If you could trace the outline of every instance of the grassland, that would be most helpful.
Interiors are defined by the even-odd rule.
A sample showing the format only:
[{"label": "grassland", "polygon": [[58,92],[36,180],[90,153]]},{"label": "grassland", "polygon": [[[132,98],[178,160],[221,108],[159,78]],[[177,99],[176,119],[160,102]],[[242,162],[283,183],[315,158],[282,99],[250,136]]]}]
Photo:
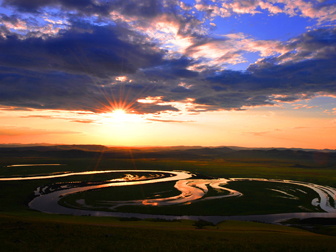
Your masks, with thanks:
[{"label": "grassland", "polygon": [[[27,203],[32,199],[34,190],[39,186],[78,181],[100,181],[115,178],[116,174],[102,175],[68,177],[52,179],[25,181],[0,181],[0,241],[2,251],[111,251],[210,251],[336,251],[335,240],[335,227],[319,227],[313,230],[325,235],[312,233],[301,229],[275,225],[256,223],[228,221],[201,229],[196,228],[193,221],[170,222],[136,221],[121,221],[115,218],[105,218],[53,215],[36,212],[29,209]],[[36,175],[72,171],[137,169],[156,170],[186,170],[204,177],[225,178],[245,177],[254,178],[286,179],[309,182],[336,187],[336,165],[322,165],[302,160],[235,158],[200,158],[196,159],[162,158],[103,158],[98,154],[91,157],[70,158],[25,156],[0,157],[0,177]],[[272,186],[259,183],[250,184],[235,182],[229,187],[241,191],[246,195],[250,194],[250,208],[243,207],[247,202],[226,203],[225,208],[228,214],[237,214],[237,209],[241,209],[240,214],[254,214],[263,210],[269,213],[281,210],[295,211],[300,206],[311,207],[308,198],[313,197],[314,192],[308,192],[307,197],[295,205],[291,204],[293,200],[277,198],[272,202],[260,202],[260,196],[264,193],[269,193],[271,197],[275,192],[271,190],[261,191],[259,189]],[[135,193],[128,189],[118,193],[120,198],[137,199],[143,197],[155,197],[155,192],[163,192],[161,196],[170,196],[179,193],[168,183],[156,189],[152,187],[143,188]],[[224,201],[209,201],[204,204],[200,202],[191,205],[174,207],[169,210],[171,214],[184,212],[190,214],[196,209],[206,214],[215,209],[220,210]],[[40,163],[53,163],[66,164],[61,166],[11,167],[5,166],[19,163],[23,164]],[[87,200],[103,199],[115,194],[112,190],[100,195],[87,191]],[[132,211],[149,211],[132,207]],[[124,211],[130,210],[126,205]]]},{"label": "grassland", "polygon": [[282,226],[258,223],[231,221],[224,222],[214,226],[207,226],[202,229],[196,229],[193,221],[185,221],[168,223],[164,222],[138,221],[121,221],[111,218],[76,217],[70,216],[56,216],[52,217],[43,215],[27,216],[0,215],[0,238],[2,251],[133,251],[253,251],[289,251],[301,252],[335,251],[335,237],[312,233],[304,230]]},{"label": "grassland", "polygon": [[[336,181],[335,170],[330,168],[295,168],[293,163],[273,160],[245,160],[241,161],[235,160],[202,160],[198,161],[186,160],[149,160],[145,159],[135,160],[118,160],[108,159],[104,160],[76,159],[23,159],[20,163],[56,163],[67,164],[63,166],[57,166],[19,167],[20,172],[25,175],[40,174],[45,174],[54,172],[95,170],[116,169],[124,169],[187,170],[208,177],[222,177],[226,178],[237,177],[288,179],[310,182],[322,185],[327,185],[336,187]],[[33,191],[38,187],[44,185],[49,185],[55,183],[66,183],[76,181],[101,181],[118,177],[120,175],[112,174],[99,174],[95,175],[68,177],[53,179],[26,181],[9,181],[0,183],[0,196],[3,202],[9,202],[9,204],[1,204],[0,209],[9,211],[28,210],[26,204]],[[224,214],[247,214],[256,213],[257,210],[267,211],[266,205],[250,202],[246,204],[242,201],[247,198],[237,200],[239,208],[233,206],[232,210],[226,207],[224,208],[228,211]],[[286,211],[285,206],[291,206],[292,200],[276,198],[275,199],[279,204],[274,205],[274,210],[269,209],[269,213],[273,213],[276,208],[282,205],[277,211],[283,211],[287,212],[294,211],[300,211],[301,204],[296,204],[295,209],[290,208]],[[3,161],[0,171],[0,176],[18,176],[18,168],[4,167],[8,164],[13,164],[19,160],[14,159]],[[178,194],[170,184],[164,189],[157,190],[151,185],[139,187],[139,190],[134,191],[137,195],[132,198],[137,199],[144,196],[143,191],[150,187],[152,192],[165,191],[172,191],[165,196]],[[239,188],[237,186],[239,182],[229,184],[229,188],[240,190],[245,194],[250,194],[249,188],[254,188],[253,192],[257,194],[253,196],[258,202],[258,193],[272,193],[272,191],[268,191],[258,192],[256,185],[245,189],[243,183],[247,186],[248,182],[243,182]],[[172,214],[176,214],[182,210],[189,214],[197,214],[193,211],[191,206],[181,206],[174,210],[170,208]],[[199,202],[198,208],[202,215],[208,213],[211,203],[207,202],[205,203]],[[125,188],[123,196],[119,193],[113,193],[112,191],[121,189],[112,188],[107,190],[102,196],[115,194],[123,197],[131,191]],[[237,212],[237,209],[242,209],[242,205],[251,205],[250,209],[245,209],[245,211]],[[145,210],[140,209],[131,210],[149,213]],[[150,212],[162,213],[161,210],[151,210]],[[309,203],[303,202],[303,207],[308,207]],[[123,210],[128,211],[128,207],[126,205]],[[233,199],[225,199],[230,201],[230,205]],[[214,205],[219,204],[216,201]]]},{"label": "grassland", "polygon": [[[318,197],[317,193],[310,189],[302,186],[270,182],[250,181],[239,181],[230,183],[224,186],[242,192],[244,196],[206,201],[198,201],[191,204],[183,205],[176,205],[156,207],[150,206],[126,206],[118,207],[116,211],[133,212],[151,214],[180,215],[241,215],[264,214],[309,211],[321,211],[316,207],[312,206],[311,202],[313,198]],[[75,208],[89,209],[89,208],[78,205],[77,201],[84,198],[87,205],[98,207],[102,210],[109,211],[109,205],[106,206],[106,201],[132,200],[160,198],[173,196],[181,194],[178,190],[174,188],[174,181],[167,183],[163,183],[122,187],[114,187],[83,192],[69,195],[60,200],[60,204],[68,207],[71,206]],[[297,198],[292,198],[278,192],[277,190],[286,191]]]}]

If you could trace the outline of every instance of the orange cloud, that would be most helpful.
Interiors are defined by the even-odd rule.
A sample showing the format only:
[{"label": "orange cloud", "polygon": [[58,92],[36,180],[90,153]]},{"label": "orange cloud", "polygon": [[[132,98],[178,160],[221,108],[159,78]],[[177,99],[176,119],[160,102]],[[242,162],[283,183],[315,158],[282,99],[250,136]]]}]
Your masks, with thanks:
[{"label": "orange cloud", "polygon": [[80,132],[61,130],[57,131],[42,129],[34,129],[26,127],[0,127],[0,135],[3,136],[14,136],[31,135],[29,136],[36,135],[41,135],[60,134],[77,134]]}]

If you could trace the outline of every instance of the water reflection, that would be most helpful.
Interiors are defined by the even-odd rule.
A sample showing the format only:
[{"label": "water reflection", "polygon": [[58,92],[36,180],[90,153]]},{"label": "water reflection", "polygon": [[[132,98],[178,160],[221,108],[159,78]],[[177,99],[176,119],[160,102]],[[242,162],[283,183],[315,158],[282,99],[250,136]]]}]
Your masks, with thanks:
[{"label": "water reflection", "polygon": [[[211,179],[190,179],[193,175],[188,172],[182,171],[139,170],[106,170],[104,171],[96,171],[76,172],[39,176],[7,178],[0,178],[0,181],[26,180],[56,178],[69,176],[86,175],[109,173],[128,173],[125,177],[117,179],[113,179],[103,183],[77,186],[63,185],[54,190],[48,186],[36,189],[35,193],[36,197],[29,204],[30,208],[43,212],[50,213],[80,215],[105,216],[148,218],[185,219],[196,219],[201,218],[216,223],[223,220],[242,220],[272,222],[280,221],[285,219],[294,218],[325,217],[336,217],[336,189],[331,187],[318,185],[310,183],[288,180],[260,179],[251,178]],[[98,211],[93,209],[88,210],[68,208],[58,204],[59,199],[70,194],[96,189],[119,186],[139,185],[156,183],[170,181],[177,181],[174,187],[181,192],[179,195],[165,198],[148,199],[124,201],[105,201],[101,203],[113,205],[109,210],[114,210],[123,205],[145,205],[160,206],[178,204],[189,204],[196,200],[209,200],[230,197],[236,197],[244,195],[240,192],[224,187],[227,184],[236,181],[260,181],[289,184],[303,186],[312,189],[319,195],[319,199],[312,199],[312,205],[319,207],[327,213],[294,213],[263,215],[231,216],[177,216],[155,215]],[[216,190],[219,194],[216,196],[207,196],[209,188]],[[85,205],[85,200],[80,199],[76,202],[84,207],[94,207]],[[132,173],[149,173],[149,175],[139,176],[132,175]],[[287,194],[292,197],[293,195],[278,190],[279,193]]]},{"label": "water reflection", "polygon": [[[91,175],[109,173],[135,173],[142,172],[142,173],[146,172],[157,173],[157,172],[170,174],[174,176],[178,179],[168,180],[163,180],[166,181],[174,181],[174,180],[190,178],[192,176],[190,173],[186,172],[169,171],[169,172],[165,171],[149,170],[104,170],[102,171],[96,171],[74,172],[66,172],[58,174],[53,174],[37,176],[14,177],[2,178],[0,178],[0,181],[13,181],[28,180],[45,179],[58,178],[71,176],[86,175]],[[151,183],[155,183],[158,181],[155,181]]]},{"label": "water reflection", "polygon": [[[336,189],[328,186],[324,186],[306,182],[302,182],[289,180],[264,179],[262,179],[240,178],[232,178],[231,181],[263,181],[279,183],[284,183],[288,184],[304,186],[309,188],[313,190],[318,194],[320,199],[319,201],[315,199],[312,200],[312,205],[319,206],[323,210],[329,213],[336,213]],[[332,202],[330,202],[330,197],[332,200]]]},{"label": "water reflection", "polygon": [[64,164],[17,164],[13,165],[8,165],[5,167],[28,167],[43,166],[57,166],[66,165]]},{"label": "water reflection", "polygon": [[[141,200],[121,201],[101,201],[98,203],[110,204],[115,205],[109,208],[109,209],[113,210],[121,206],[128,205],[146,205],[159,206],[181,204],[189,204],[193,201],[198,200],[198,201],[207,200],[217,199],[221,198],[238,196],[242,196],[242,193],[238,192],[238,191],[223,187],[229,180],[225,179],[195,179],[191,180],[180,180],[176,182],[175,187],[177,189],[182,193],[172,197],[152,199]],[[219,194],[221,193],[228,192],[228,194],[222,195],[217,196],[205,197],[208,191],[208,186],[216,190]]]}]

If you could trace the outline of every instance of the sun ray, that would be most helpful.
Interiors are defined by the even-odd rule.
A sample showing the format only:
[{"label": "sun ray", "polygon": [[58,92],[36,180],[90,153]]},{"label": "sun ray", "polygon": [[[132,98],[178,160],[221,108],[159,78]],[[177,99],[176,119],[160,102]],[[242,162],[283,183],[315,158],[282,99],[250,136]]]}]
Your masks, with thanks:
[{"label": "sun ray", "polygon": [[123,119],[124,119],[126,114],[125,110],[121,109],[117,109],[112,112],[112,117],[118,120]]}]

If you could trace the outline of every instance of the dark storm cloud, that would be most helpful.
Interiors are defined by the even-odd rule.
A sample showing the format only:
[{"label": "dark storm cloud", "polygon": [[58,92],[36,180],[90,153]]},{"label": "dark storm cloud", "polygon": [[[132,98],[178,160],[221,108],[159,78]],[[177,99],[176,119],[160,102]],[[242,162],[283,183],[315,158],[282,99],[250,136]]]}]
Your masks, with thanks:
[{"label": "dark storm cloud", "polygon": [[157,19],[178,25],[178,34],[180,35],[199,36],[199,31],[203,31],[201,27],[204,22],[197,18],[191,12],[180,8],[180,2],[176,0],[113,0],[109,1],[101,0],[3,0],[1,5],[5,7],[10,6],[22,13],[32,13],[38,15],[43,15],[44,12],[43,7],[53,7],[60,11],[58,15],[67,15],[72,18],[90,17],[92,18],[105,19],[106,22],[123,23],[123,25],[129,25],[137,27],[147,28],[153,24],[151,23],[158,21]]},{"label": "dark storm cloud", "polygon": [[76,11],[79,13],[89,15],[97,14],[105,16],[109,14],[112,11],[119,11],[121,14],[131,16],[137,16],[152,17],[160,13],[163,7],[162,5],[162,1],[154,0],[149,0],[135,1],[130,0],[126,1],[124,0],[106,1],[84,0],[3,0],[3,6],[11,6],[16,8],[22,12],[38,12],[41,8],[49,6],[52,7],[60,7],[66,10]]},{"label": "dark storm cloud", "polygon": [[[249,67],[250,72],[237,72],[233,73],[229,71],[224,71],[219,75],[207,79],[217,90],[221,88],[225,91],[219,91],[214,94],[203,101],[198,97],[199,103],[203,104],[216,105],[223,108],[238,108],[246,106],[271,105],[280,102],[293,102],[305,98],[313,98],[317,92],[336,94],[336,72],[333,70],[336,63],[336,59],[323,59],[309,60],[300,62],[288,63],[285,65],[276,65],[260,68],[253,66]],[[279,97],[272,95],[283,95]]]},{"label": "dark storm cloud", "polygon": [[83,75],[77,75],[60,72],[49,72],[45,73],[14,68],[6,68],[0,67],[0,105],[21,108],[48,109],[75,110],[80,110],[96,112],[107,112],[117,108],[122,108],[124,103],[130,111],[135,111],[135,113],[156,113],[162,111],[179,111],[176,108],[170,105],[146,104],[138,103],[137,99],[145,97],[149,94],[159,92],[159,87],[143,84],[136,84],[132,85],[123,83],[112,85],[110,84],[111,80]]},{"label": "dark storm cloud", "polygon": [[[103,26],[79,25],[73,27],[69,30],[63,31],[58,37],[50,37],[46,39],[33,37],[22,39],[17,35],[6,36],[6,38],[0,37],[1,54],[0,57],[0,65],[6,67],[13,67],[36,71],[62,71],[75,74],[85,74],[106,77],[126,73],[135,73],[139,68],[152,66],[158,64],[162,61],[162,53],[150,43],[144,41],[144,38],[136,33],[129,30],[112,26]],[[127,37],[138,42],[134,43],[123,40],[123,37]]]},{"label": "dark storm cloud", "polygon": [[190,78],[195,78],[199,76],[199,72],[193,71],[186,69],[187,68],[194,63],[192,60],[182,57],[178,59],[167,60],[157,67],[151,68],[149,68],[143,71],[147,78],[155,80],[156,79],[164,80],[165,79]]},{"label": "dark storm cloud", "polygon": [[4,14],[0,13],[0,19],[1,23],[6,22],[10,23],[14,25],[17,25],[19,23],[19,19],[15,16],[14,15],[12,16],[8,16]]},{"label": "dark storm cloud", "polygon": [[288,61],[291,62],[298,62],[303,60],[312,59],[329,59],[335,57],[336,53],[336,49],[335,45],[336,39],[336,28],[332,28],[326,29],[316,29],[305,33],[293,39],[286,44],[285,48],[289,51],[283,55],[264,60],[265,61],[258,64],[259,67],[265,66]]},{"label": "dark storm cloud", "polygon": [[138,113],[142,114],[151,113],[156,113],[166,111],[179,111],[178,109],[170,105],[165,105],[147,104],[142,104],[136,103],[134,107],[134,110]]},{"label": "dark storm cloud", "polygon": [[[79,20],[71,22],[71,27],[54,36],[36,37],[36,34],[29,33],[24,37],[12,33],[3,27],[6,37],[0,37],[0,105],[23,108],[78,110],[103,112],[120,104],[128,104],[135,113],[156,113],[164,111],[178,111],[178,109],[166,102],[185,102],[188,97],[194,99],[195,108],[189,111],[230,109],[239,110],[247,106],[273,105],[279,102],[292,102],[300,99],[314,97],[315,93],[336,94],[336,29],[321,29],[308,32],[287,42],[285,46],[289,52],[283,55],[266,58],[250,66],[245,72],[213,69],[209,67],[206,71],[200,72],[192,71],[191,67],[203,62],[188,57],[189,50],[186,55],[179,58],[169,59],[165,51],[159,49],[159,44],[154,43],[147,37],[136,31],[119,24],[101,26],[83,23]],[[90,12],[85,7],[97,5],[94,1],[12,1],[6,0],[5,4],[15,5],[22,10],[31,11],[47,5],[60,4],[64,7]],[[129,15],[136,15],[139,11],[150,20],[151,14],[136,8],[128,1],[124,1],[120,11]],[[160,97],[160,102],[148,103],[137,102],[137,99],[148,97]],[[161,13],[160,5],[155,5],[156,1],[145,1],[153,7],[154,13]],[[15,26],[18,22],[15,17],[0,16]],[[177,19],[181,29],[183,28],[183,19]],[[125,80],[116,80],[116,76],[126,76]],[[114,4],[121,3],[115,0]]]},{"label": "dark storm cloud", "polygon": [[72,75],[58,72],[48,73],[43,73],[24,70],[16,68],[6,68],[0,67],[0,100],[1,104],[7,106],[24,107],[40,109],[58,109],[81,110],[94,110],[99,107],[99,103],[95,99],[86,101],[92,92],[92,79],[86,76],[80,75]]},{"label": "dark storm cloud", "polygon": [[332,94],[336,95],[336,73],[335,69],[336,61],[336,29],[318,29],[306,33],[290,41],[286,47],[292,50],[288,53],[277,57],[270,57],[250,66],[245,72],[233,71],[226,70],[209,77],[206,79],[213,91],[203,92],[207,94],[196,98],[197,103],[225,109],[231,108],[236,109],[245,106],[272,105],[278,102],[293,102],[302,99],[308,99],[314,97],[317,93]]},{"label": "dark storm cloud", "polygon": [[95,1],[89,0],[79,0],[81,1],[75,0],[3,0],[3,6],[9,6],[16,7],[19,11],[26,12],[37,12],[40,8],[48,6],[56,7],[60,6],[64,8],[72,10],[76,10],[82,13],[87,13],[91,14],[95,13],[100,14],[107,15],[109,12],[108,4],[103,2],[104,3],[100,4]]}]

